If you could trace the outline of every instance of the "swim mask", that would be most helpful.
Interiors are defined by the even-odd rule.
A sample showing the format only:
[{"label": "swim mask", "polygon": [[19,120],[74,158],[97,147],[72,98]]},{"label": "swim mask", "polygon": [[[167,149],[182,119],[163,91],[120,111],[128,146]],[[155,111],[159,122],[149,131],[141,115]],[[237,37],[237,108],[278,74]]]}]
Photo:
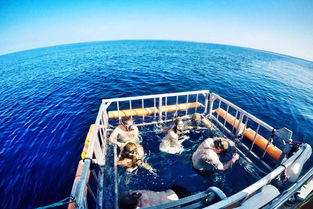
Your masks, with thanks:
[{"label": "swim mask", "polygon": [[123,125],[125,126],[127,130],[132,130],[133,128],[133,121],[129,121],[125,124]]},{"label": "swim mask", "polygon": [[224,150],[223,151],[223,152],[227,152],[229,148],[230,147],[228,142],[225,140],[220,139],[216,139],[215,141],[214,139],[214,146],[218,149]]}]

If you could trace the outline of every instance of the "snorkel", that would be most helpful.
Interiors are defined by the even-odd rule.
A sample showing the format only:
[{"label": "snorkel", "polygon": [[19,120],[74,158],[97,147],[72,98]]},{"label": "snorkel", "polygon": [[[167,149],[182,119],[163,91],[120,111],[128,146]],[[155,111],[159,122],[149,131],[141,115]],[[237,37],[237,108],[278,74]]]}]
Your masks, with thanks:
[{"label": "snorkel", "polygon": [[128,123],[123,126],[129,131],[133,130],[133,121],[128,121]]},{"label": "snorkel", "polygon": [[218,139],[214,139],[214,145],[217,151],[221,153],[225,153],[229,151],[230,145],[230,144],[227,140],[223,140],[220,138],[216,138]]},{"label": "snorkel", "polygon": [[215,138],[217,139],[214,139],[214,145],[217,150],[221,151],[221,153],[236,153],[237,151],[235,145],[236,144],[232,142],[232,141],[224,139],[219,138]]},{"label": "snorkel", "polygon": [[125,128],[128,132],[129,131],[133,130],[133,126],[132,128],[133,124],[133,120],[129,117],[124,117],[122,120],[122,124]]}]

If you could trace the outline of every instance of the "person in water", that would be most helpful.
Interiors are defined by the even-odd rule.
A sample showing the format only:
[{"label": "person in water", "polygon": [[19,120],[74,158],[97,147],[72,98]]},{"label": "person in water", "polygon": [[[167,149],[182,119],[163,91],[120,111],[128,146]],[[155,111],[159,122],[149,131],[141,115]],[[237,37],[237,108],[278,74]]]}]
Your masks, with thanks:
[{"label": "person in water", "polygon": [[127,142],[125,146],[121,148],[120,154],[118,156],[117,161],[117,165],[124,167],[126,167],[127,172],[131,173],[139,167],[142,167],[146,169],[150,172],[156,175],[155,171],[148,163],[144,162],[143,161],[144,155],[144,151],[143,147],[139,144],[131,142]]},{"label": "person in water", "polygon": [[128,142],[139,143],[139,133],[138,129],[136,125],[134,125],[133,120],[129,117],[123,117],[121,122],[122,124],[116,127],[112,133],[109,138],[109,141],[114,144],[115,144],[121,148],[122,147]]},{"label": "person in water", "polygon": [[184,151],[184,146],[183,148],[182,143],[188,138],[185,136],[183,136],[184,132],[184,123],[181,118],[177,118],[174,120],[174,124],[173,127],[169,129],[167,134],[162,140],[159,147],[160,151],[169,153],[173,154],[180,153]]},{"label": "person in water", "polygon": [[200,125],[203,124],[206,128],[211,129],[213,128],[213,124],[207,119],[202,115],[198,113],[194,113],[192,116],[192,117],[188,124],[188,128],[191,129],[196,129],[202,126]]},{"label": "person in water", "polygon": [[148,207],[173,201],[189,196],[190,194],[186,189],[177,185],[173,185],[172,188],[165,191],[160,191],[142,190],[132,191],[126,194],[122,194],[119,198],[119,208],[122,209],[131,209]]},{"label": "person in water", "polygon": [[214,172],[215,169],[219,170],[224,171],[230,167],[232,165],[239,159],[239,155],[236,153],[232,155],[232,159],[227,162],[228,163],[223,164],[220,160],[220,155],[221,153],[225,153],[231,151],[233,147],[234,149],[235,144],[231,141],[228,139],[220,137],[216,137],[212,138],[208,138],[202,142],[195,152],[193,153],[192,158],[193,167],[201,173],[210,173]]}]

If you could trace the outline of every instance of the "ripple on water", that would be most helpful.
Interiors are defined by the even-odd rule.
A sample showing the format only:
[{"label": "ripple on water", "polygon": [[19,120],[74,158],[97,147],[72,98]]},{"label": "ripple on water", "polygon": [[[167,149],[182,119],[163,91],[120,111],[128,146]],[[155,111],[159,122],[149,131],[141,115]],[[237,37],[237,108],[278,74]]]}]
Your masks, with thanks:
[{"label": "ripple on water", "polygon": [[[313,63],[308,61],[261,51],[243,48],[210,44],[164,41],[115,41],[66,45],[32,50],[0,56],[0,138],[1,142],[0,151],[0,208],[32,208],[49,204],[64,198],[69,195],[83,143],[90,124],[94,123],[102,98],[108,98],[207,89],[212,90],[250,112],[274,127],[286,127],[294,131],[294,139],[312,144],[313,118]],[[230,177],[235,182],[245,181],[245,175],[231,175],[242,171],[238,164],[230,171],[213,179],[204,178],[194,174],[188,160],[196,146],[197,140],[191,139],[187,149],[182,170],[177,165],[181,158],[177,157],[171,160],[164,155],[155,155],[150,151],[149,159],[156,163],[158,158],[162,158],[171,168],[159,165],[162,175],[159,185],[153,175],[145,174],[152,183],[151,188],[163,189],[171,183],[168,178],[180,182],[203,182],[203,188],[187,183],[192,191],[203,189],[209,184],[228,185]],[[227,194],[235,191],[225,185],[225,187]],[[311,161],[307,168],[312,166]]]}]

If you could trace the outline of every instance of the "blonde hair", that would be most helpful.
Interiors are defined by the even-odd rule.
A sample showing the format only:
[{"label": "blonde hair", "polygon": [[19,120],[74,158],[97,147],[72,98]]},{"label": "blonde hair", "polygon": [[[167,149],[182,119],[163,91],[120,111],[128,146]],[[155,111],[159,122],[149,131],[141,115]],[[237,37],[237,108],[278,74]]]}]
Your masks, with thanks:
[{"label": "blonde hair", "polygon": [[127,152],[128,156],[127,154],[127,158],[130,158],[132,160],[132,164],[135,165],[137,162],[138,161],[137,156],[137,146],[136,144],[132,142],[128,142],[125,146],[124,151],[122,151],[126,154],[125,152]]}]

